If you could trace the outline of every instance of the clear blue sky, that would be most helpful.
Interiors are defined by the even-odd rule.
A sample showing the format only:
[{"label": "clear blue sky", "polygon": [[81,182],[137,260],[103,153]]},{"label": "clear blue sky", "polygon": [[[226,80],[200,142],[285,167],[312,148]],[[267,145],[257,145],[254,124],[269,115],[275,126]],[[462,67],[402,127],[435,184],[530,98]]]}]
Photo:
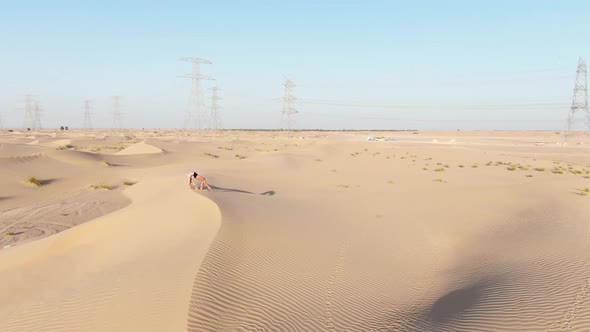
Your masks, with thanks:
[{"label": "clear blue sky", "polygon": [[589,22],[590,1],[540,0],[477,1],[357,1],[5,1],[0,7],[0,112],[5,127],[22,127],[24,95],[33,94],[41,101],[44,128],[65,125],[80,127],[83,122],[83,103],[86,98],[93,101],[94,127],[111,127],[112,96],[121,95],[125,127],[182,127],[190,90],[190,80],[176,77],[191,70],[189,63],[178,61],[179,57],[195,56],[210,60],[214,64],[203,66],[203,72],[216,78],[222,92],[222,121],[226,128],[275,128],[279,127],[284,74],[296,83],[295,95],[301,99],[296,124],[300,128],[536,129],[563,129],[571,99],[578,56],[590,59]]}]

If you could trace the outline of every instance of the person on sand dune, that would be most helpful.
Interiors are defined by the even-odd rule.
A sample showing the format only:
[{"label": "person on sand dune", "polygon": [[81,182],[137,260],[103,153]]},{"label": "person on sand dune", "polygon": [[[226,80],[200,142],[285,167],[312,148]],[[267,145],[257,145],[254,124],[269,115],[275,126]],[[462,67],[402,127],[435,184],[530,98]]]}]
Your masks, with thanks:
[{"label": "person on sand dune", "polygon": [[189,188],[192,190],[196,190],[200,183],[200,187],[199,190],[203,191],[203,184],[207,187],[209,191],[212,191],[211,187],[208,184],[205,178],[195,172],[191,173],[193,174],[188,174],[189,182]]}]

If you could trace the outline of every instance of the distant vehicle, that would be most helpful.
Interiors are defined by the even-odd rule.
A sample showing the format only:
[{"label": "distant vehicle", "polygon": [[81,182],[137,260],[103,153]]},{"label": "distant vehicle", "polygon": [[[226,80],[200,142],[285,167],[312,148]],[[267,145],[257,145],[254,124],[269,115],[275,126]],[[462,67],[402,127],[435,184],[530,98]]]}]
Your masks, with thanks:
[{"label": "distant vehicle", "polygon": [[370,136],[366,138],[368,139],[366,140],[371,141],[396,141],[397,139],[393,137],[386,137],[382,136],[374,137]]}]

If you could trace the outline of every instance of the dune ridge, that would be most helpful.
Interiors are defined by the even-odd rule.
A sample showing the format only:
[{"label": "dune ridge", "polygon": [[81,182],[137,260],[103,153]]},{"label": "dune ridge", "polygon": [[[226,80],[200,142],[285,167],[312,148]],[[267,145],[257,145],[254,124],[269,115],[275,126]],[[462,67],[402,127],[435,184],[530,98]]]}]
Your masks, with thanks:
[{"label": "dune ridge", "polygon": [[156,154],[163,153],[163,150],[153,145],[146,143],[146,141],[142,141],[134,144],[114,154],[119,155],[129,155],[150,154]]}]

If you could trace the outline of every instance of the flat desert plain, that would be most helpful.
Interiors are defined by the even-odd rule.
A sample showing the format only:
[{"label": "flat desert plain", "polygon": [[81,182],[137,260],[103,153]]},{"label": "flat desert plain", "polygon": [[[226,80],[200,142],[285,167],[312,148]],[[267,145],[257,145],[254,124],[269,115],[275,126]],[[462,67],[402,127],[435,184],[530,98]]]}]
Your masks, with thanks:
[{"label": "flat desert plain", "polygon": [[[381,132],[321,132],[225,131],[214,133],[166,130],[10,131],[0,131],[0,331],[590,331],[590,134],[579,132],[570,136],[565,146],[560,132],[459,131]],[[204,176],[214,191],[190,191],[187,174],[194,171]]]}]

